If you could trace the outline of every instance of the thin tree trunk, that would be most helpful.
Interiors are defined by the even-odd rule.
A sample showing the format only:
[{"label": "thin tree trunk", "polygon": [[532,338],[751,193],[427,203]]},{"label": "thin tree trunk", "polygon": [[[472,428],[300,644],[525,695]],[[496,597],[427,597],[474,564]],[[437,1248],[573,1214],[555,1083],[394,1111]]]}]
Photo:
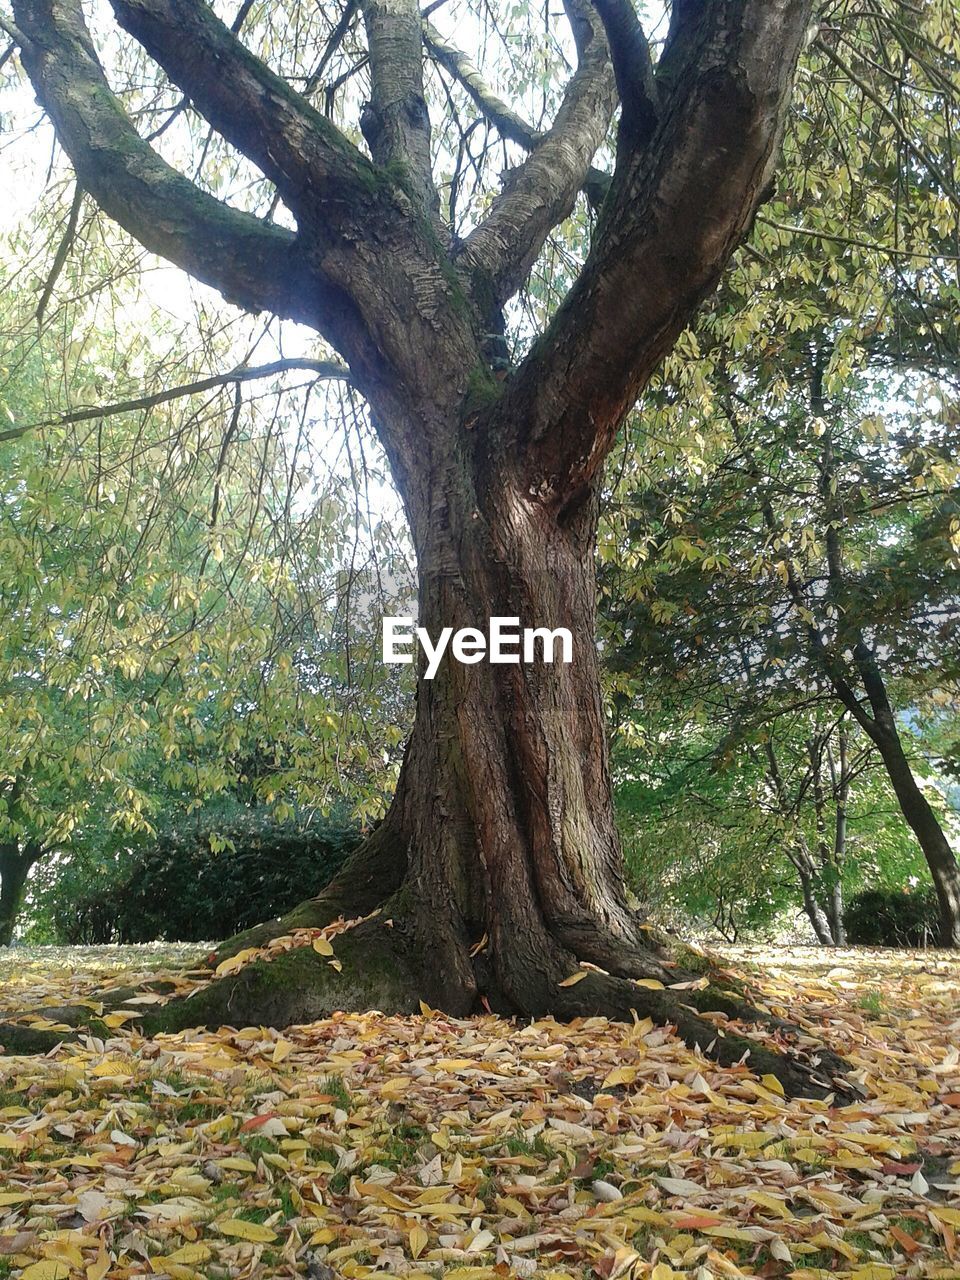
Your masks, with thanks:
[{"label": "thin tree trunk", "polygon": [[8,946],[12,943],[18,916],[21,909],[26,885],[33,860],[14,846],[6,846],[0,852],[0,946]]},{"label": "thin tree trunk", "polygon": [[[830,894],[830,912],[834,937],[838,946],[844,946],[847,942],[843,917],[843,892],[842,873],[846,856],[847,814],[850,786],[847,734],[842,721],[838,730],[839,767],[836,771],[835,784],[835,808],[833,862],[835,875]],[[831,754],[830,761],[833,769],[833,758]]]},{"label": "thin tree trunk", "polygon": [[926,859],[937,895],[940,911],[940,945],[953,948],[960,947],[960,873],[955,856],[937,817],[917,782],[898,735],[895,731],[888,735],[881,735],[874,739],[886,769],[903,815],[917,839]]},{"label": "thin tree trunk", "polygon": [[810,855],[802,849],[798,849],[796,856],[790,857],[798,873],[805,910],[819,942],[824,945],[831,946],[836,944],[831,922],[817,898],[813,865]]},{"label": "thin tree trunk", "polygon": [[960,867],[938,819],[917,782],[903,746],[881,672],[866,644],[861,640],[855,648],[855,660],[874,714],[872,719],[865,717],[861,707],[857,717],[876,746],[886,769],[904,817],[916,837],[927,862],[937,895],[940,912],[940,945],[950,948],[960,947]]}]

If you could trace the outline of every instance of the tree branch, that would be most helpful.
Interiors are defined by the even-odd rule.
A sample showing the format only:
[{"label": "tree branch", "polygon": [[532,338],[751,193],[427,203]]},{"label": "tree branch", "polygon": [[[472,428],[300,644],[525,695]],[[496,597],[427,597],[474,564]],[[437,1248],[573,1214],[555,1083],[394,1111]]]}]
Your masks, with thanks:
[{"label": "tree branch", "polygon": [[149,409],[172,400],[204,392],[218,387],[258,380],[297,370],[313,372],[320,378],[350,382],[352,377],[348,368],[335,362],[298,358],[287,358],[259,366],[241,366],[231,370],[143,396],[106,405],[85,407],[33,424],[0,432],[0,443],[20,438],[32,431],[52,426],[61,426],[124,413]]},{"label": "tree branch", "polygon": [[657,69],[662,115],[653,139],[636,147],[621,133],[614,177],[587,263],[544,335],[513,378],[493,414],[520,423],[521,478],[530,496],[552,505],[587,493],[630,407],[703,298],[714,288],[726,263],[747,230],[773,170],[810,9],[810,0],[710,0],[683,6],[687,17],[673,33],[669,63]]},{"label": "tree branch", "polygon": [[569,215],[590,171],[592,158],[605,138],[616,103],[616,88],[607,43],[598,16],[591,10],[580,7],[580,0],[568,0],[567,11],[576,35],[579,54],[578,69],[570,81],[552,127],[537,144],[526,160],[509,174],[484,221],[465,239],[458,256],[459,265],[473,285],[474,292],[500,308],[521,286],[551,230]]},{"label": "tree branch", "polygon": [[[530,151],[540,144],[546,135],[521,117],[487,84],[480,71],[467,55],[448,42],[428,20],[424,18],[423,29],[425,46],[429,55],[459,83],[486,120],[496,128],[502,138]],[[598,168],[590,166],[583,188],[593,208],[599,209],[610,185],[611,175]]]},{"label": "tree branch", "polygon": [[371,76],[371,98],[361,117],[361,127],[375,160],[380,164],[401,166],[419,203],[439,228],[439,197],[433,181],[429,115],[424,94],[421,16],[418,0],[360,0],[367,36]]},{"label": "tree branch", "polygon": [[74,240],[84,196],[83,187],[78,183],[75,187],[74,195],[68,217],[65,231],[57,250],[37,307],[36,316],[38,325],[42,325],[45,312],[57,281],[65,264]]},{"label": "tree branch", "polygon": [[218,133],[256,164],[273,183],[299,220],[308,211],[312,220],[342,209],[345,201],[367,207],[374,176],[370,163],[333,123],[255,56],[203,0],[110,0],[119,23],[138,41]]},{"label": "tree branch", "polygon": [[15,13],[28,41],[20,55],[36,91],[77,171],[79,182],[113,218],[150,251],[159,254],[221,292],[227,300],[250,311],[265,310],[306,323],[326,332],[338,326],[328,323],[342,305],[307,266],[295,236],[206,195],[164,161],[138,135],[108,85],[93,48],[78,0],[16,0]]},{"label": "tree branch", "polygon": [[591,0],[603,24],[611,54],[621,106],[620,130],[635,140],[648,139],[655,126],[659,112],[659,93],[648,43],[631,0]]}]

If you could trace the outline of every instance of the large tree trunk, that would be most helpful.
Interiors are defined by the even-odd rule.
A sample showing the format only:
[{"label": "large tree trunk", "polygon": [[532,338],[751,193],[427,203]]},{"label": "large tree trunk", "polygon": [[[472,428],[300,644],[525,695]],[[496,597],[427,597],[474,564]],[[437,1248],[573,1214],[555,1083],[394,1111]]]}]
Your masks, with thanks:
[{"label": "large tree trunk", "polygon": [[760,1012],[735,992],[678,963],[629,902],[613,811],[595,626],[594,541],[597,503],[592,489],[561,512],[552,512],[522,490],[511,467],[487,478],[483,450],[445,460],[444,483],[404,494],[417,543],[420,579],[418,621],[435,640],[443,627],[486,629],[490,617],[518,618],[520,627],[565,628],[573,634],[572,663],[463,664],[447,654],[432,681],[420,669],[415,719],[394,799],[385,820],[326,890],[279,921],[247,932],[221,947],[216,960],[299,926],[316,926],[381,910],[378,916],[334,940],[345,970],[335,977],[310,954],[282,978],[280,961],[259,965],[144,1020],[147,1031],[222,1021],[304,1021],[348,1006],[415,1012],[419,999],[460,1017],[487,1008],[510,1014],[570,1017],[598,1014],[628,1019],[633,1011],[673,1025],[687,1042],[730,1064],[747,1055],[755,1069],[776,1073],[788,1090],[826,1094],[839,1061],[824,1052],[813,1065],[722,1028],[704,1013],[762,1023],[796,1048],[795,1030]]},{"label": "large tree trunk", "polygon": [[[471,1008],[479,991],[530,1014],[558,1008],[565,990],[557,986],[585,960],[612,972],[636,977],[663,974],[627,902],[619,842],[614,824],[596,645],[594,569],[595,501],[589,492],[561,518],[530,499],[508,475],[459,509],[450,503],[430,521],[420,557],[420,622],[435,637],[443,626],[486,628],[488,617],[519,618],[521,627],[567,628],[573,635],[573,662],[464,665],[448,657],[433,681],[419,680],[416,721],[398,793],[399,823],[409,855],[407,880],[423,946],[438,956],[436,997],[448,1008]],[[471,962],[470,950],[486,935],[487,944]],[[478,494],[466,483],[455,492]]]}]

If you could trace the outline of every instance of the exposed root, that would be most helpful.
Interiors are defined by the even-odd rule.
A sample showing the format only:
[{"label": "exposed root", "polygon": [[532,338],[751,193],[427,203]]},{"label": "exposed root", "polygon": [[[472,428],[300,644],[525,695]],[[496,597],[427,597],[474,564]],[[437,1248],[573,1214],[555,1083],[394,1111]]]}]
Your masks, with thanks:
[{"label": "exposed root", "polygon": [[[676,992],[648,989],[610,975],[590,972],[586,978],[559,994],[557,1014],[563,1017],[602,1015],[629,1022],[634,1016],[650,1018],[656,1025],[673,1025],[678,1036],[688,1045],[726,1068],[742,1063],[754,1074],[775,1076],[787,1095],[821,1099],[833,1096],[841,1106],[853,1102],[863,1095],[845,1078],[849,1067],[838,1055],[826,1050],[811,1051],[783,1033],[797,1030],[778,1023],[776,1048],[726,1026],[729,1018],[768,1029],[772,1020],[761,1010],[738,1002],[735,1006],[719,995],[712,1001],[708,990]],[[687,1001],[689,996],[696,997],[696,1005]]]},{"label": "exposed root", "polygon": [[4,1022],[0,1024],[0,1051],[6,1055],[17,1056],[30,1056],[46,1054],[62,1043],[76,1041],[78,1037],[77,1031],[58,1031],[39,1029],[14,1023]]},{"label": "exposed root", "polygon": [[389,817],[351,854],[335,878],[317,896],[303,901],[282,917],[255,926],[236,935],[221,944],[209,961],[212,968],[245,948],[259,948],[276,938],[301,928],[324,928],[340,918],[351,919],[368,915],[400,888],[406,868],[406,856],[402,842],[398,839]]},{"label": "exposed root", "polygon": [[139,1026],[146,1036],[194,1027],[249,1026],[283,1027],[315,1021],[343,1010],[375,1010],[390,1014],[411,1014],[419,1009],[419,976],[412,964],[403,931],[378,916],[337,937],[336,958],[343,967],[340,972],[310,947],[299,947],[268,961],[257,961],[244,966],[237,973],[198,988],[195,994],[177,998],[142,1015]]},{"label": "exposed root", "polygon": [[[704,954],[687,947],[680,950],[682,969],[658,936],[648,952],[628,946],[614,974],[592,969],[576,984],[565,988],[549,978],[550,964],[540,973],[539,994],[509,1002],[498,987],[496,957],[471,953],[472,984],[482,1006],[510,1016],[550,1013],[561,1019],[599,1015],[625,1021],[648,1016],[658,1025],[672,1026],[683,1041],[719,1064],[777,1078],[786,1094],[853,1103],[861,1094],[845,1079],[849,1066],[833,1052],[815,1046],[802,1030],[750,1002],[747,985]],[[417,1013],[421,998],[458,1015],[470,1012],[460,999],[454,1009],[444,1000],[444,974],[439,972],[437,954],[414,924],[415,910],[402,890],[378,913],[335,937],[335,965],[311,947],[302,946],[247,963],[235,973],[214,980],[160,1006],[138,1007],[132,1018],[146,1036],[196,1027],[285,1026],[312,1022],[345,1010],[371,1010],[400,1015]],[[361,866],[356,879],[341,876],[324,894],[301,905],[282,919],[232,939],[217,955],[223,958],[297,928],[322,928],[346,913],[370,906],[371,885]],[[8,1053],[45,1053],[63,1040],[78,1038],[76,1030],[57,1032],[8,1023],[0,1027],[0,1043]],[[46,1017],[76,1028],[111,1034],[91,1016],[89,1004],[39,1010]],[[127,988],[100,993],[105,1010],[121,1007],[138,992]],[[716,979],[703,985],[671,990],[671,985],[705,977]],[[637,984],[635,977],[655,977],[664,982],[663,989]],[[732,1023],[759,1028],[757,1038],[733,1028]],[[569,955],[554,947],[552,960]]]}]

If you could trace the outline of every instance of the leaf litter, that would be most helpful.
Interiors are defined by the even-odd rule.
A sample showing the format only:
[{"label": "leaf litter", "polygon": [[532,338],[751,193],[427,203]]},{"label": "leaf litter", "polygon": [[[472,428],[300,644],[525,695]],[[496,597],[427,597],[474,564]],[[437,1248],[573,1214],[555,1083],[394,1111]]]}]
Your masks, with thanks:
[{"label": "leaf litter", "polygon": [[[137,1008],[157,1001],[156,983],[183,994],[210,979],[199,969],[182,976],[195,948],[14,949],[0,959],[0,1015],[88,1000],[111,985],[140,991],[107,1019],[111,1037],[82,1036],[40,1057],[0,1056],[0,1275],[25,1280],[119,1280],[142,1275],[182,1280],[306,1276],[319,1280],[385,1275],[449,1280],[719,1277],[790,1277],[794,1280],[960,1280],[960,960],[945,953],[726,949],[727,962],[747,974],[758,1002],[848,1058],[867,1096],[854,1106],[784,1098],[777,1079],[714,1064],[645,1019],[626,1026],[598,1018],[517,1024],[492,1016],[456,1020],[424,1006],[419,1018],[350,1013],[290,1029],[236,1028],[143,1038],[136,1029]],[[268,952],[306,944],[334,962],[337,928],[273,940]],[[39,1013],[22,1020],[33,1026],[57,1026]],[[228,965],[228,972],[265,954],[262,949]]]}]

